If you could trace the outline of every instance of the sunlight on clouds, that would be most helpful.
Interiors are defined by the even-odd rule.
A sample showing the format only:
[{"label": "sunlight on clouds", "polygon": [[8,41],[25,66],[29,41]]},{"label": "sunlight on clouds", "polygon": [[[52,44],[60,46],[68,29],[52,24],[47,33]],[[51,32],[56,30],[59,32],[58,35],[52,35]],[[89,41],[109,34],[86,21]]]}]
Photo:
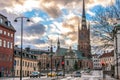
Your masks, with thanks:
[{"label": "sunlight on clouds", "polygon": [[92,16],[95,16],[95,13],[94,13],[89,10],[86,12]]},{"label": "sunlight on clouds", "polygon": [[35,23],[37,23],[41,21],[44,21],[43,18],[39,17],[32,17],[31,20]]},{"label": "sunlight on clouds", "polygon": [[58,35],[57,35],[52,34],[48,35],[49,40],[48,38],[49,42],[51,40],[54,42],[56,42],[58,38]]},{"label": "sunlight on clouds", "polygon": [[[30,40],[39,39],[39,36],[35,35],[37,36],[28,36],[30,37],[26,36],[23,36],[24,41],[25,40],[29,40],[30,42]],[[21,36],[16,36],[16,38],[20,40],[21,38]]]},{"label": "sunlight on clouds", "polygon": [[41,49],[41,48],[45,48],[49,46],[50,45],[46,43],[44,44],[34,44],[34,46]]},{"label": "sunlight on clouds", "polygon": [[[32,10],[34,8],[39,8],[39,1],[35,0],[25,0],[23,4],[22,5],[20,4],[14,4],[14,5],[10,7],[6,7],[7,10],[13,12],[14,13],[18,13],[16,14],[20,13],[19,14],[24,12]],[[34,4],[36,5],[33,5]]]},{"label": "sunlight on clouds", "polygon": [[[23,38],[25,40],[31,41],[37,39],[38,39],[47,35],[48,35],[55,43],[58,37],[58,34],[60,34],[60,39],[65,41],[65,44],[64,45],[66,44],[70,46],[71,46],[75,43],[77,43],[77,35],[76,35],[78,27],[78,19],[82,18],[81,17],[77,17],[74,11],[76,10],[78,15],[81,16],[82,6],[82,0],[50,0],[22,0],[22,4],[17,4],[20,3],[16,1],[16,3],[13,1],[15,0],[9,0],[10,4],[8,6],[8,3],[4,2],[4,10],[5,8],[8,12],[19,14],[24,14],[24,12],[30,11],[34,9],[38,10],[42,9],[49,17],[46,17],[46,22],[52,21],[53,21],[52,23],[48,24],[46,23],[45,25],[45,29],[49,30],[49,31],[42,34],[43,35],[38,34],[33,34],[35,36],[32,36],[32,34],[29,37],[25,35]],[[102,5],[104,7],[108,6],[113,4],[115,0],[85,0],[86,2],[86,12],[91,15],[94,16],[95,14],[90,11],[90,9],[97,5]],[[30,26],[35,23],[40,23],[38,22],[43,21],[45,20],[41,17],[38,17],[40,13],[36,13],[34,17],[31,18],[33,22],[34,23],[28,23],[29,25]],[[103,43],[95,37],[96,38],[92,38],[91,43],[94,45],[102,45]],[[35,46],[40,48],[41,47],[45,47],[49,45],[46,43],[44,44],[34,44]],[[55,17],[56,18],[58,19],[59,17],[63,17],[61,18],[65,20],[60,22],[54,21]],[[67,10],[67,15],[61,14],[61,11],[63,8]],[[17,40],[16,44],[20,44],[20,36],[16,36],[17,39],[19,39],[19,43]],[[66,36],[68,40],[65,40]],[[52,27],[50,28],[50,30],[48,26]],[[36,32],[38,33],[40,31]],[[5,0],[1,0],[3,1]],[[13,2],[14,4],[12,4]]]},{"label": "sunlight on clouds", "polygon": [[114,0],[107,0],[107,2],[104,0],[89,0],[87,5],[85,6],[90,9],[91,8],[97,5],[103,5],[101,6],[105,7],[109,5],[111,5],[116,1]]},{"label": "sunlight on clouds", "polygon": [[41,37],[37,36],[27,36],[23,38],[25,39],[23,40],[29,40],[30,41],[35,39],[39,39]]},{"label": "sunlight on clouds", "polygon": [[16,45],[21,45],[21,42],[20,41],[16,41],[15,44]]},{"label": "sunlight on clouds", "polygon": [[72,46],[72,41],[70,39],[65,41],[66,45],[71,46]]}]

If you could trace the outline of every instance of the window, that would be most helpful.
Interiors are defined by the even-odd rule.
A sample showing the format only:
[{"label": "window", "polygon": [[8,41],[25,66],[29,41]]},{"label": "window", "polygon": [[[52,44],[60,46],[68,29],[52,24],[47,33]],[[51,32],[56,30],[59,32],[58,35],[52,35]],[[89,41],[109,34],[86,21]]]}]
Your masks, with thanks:
[{"label": "window", "polygon": [[0,34],[2,34],[2,30],[0,30]]},{"label": "window", "polygon": [[4,39],[4,43],[3,47],[6,47],[6,41]]},{"label": "window", "polygon": [[6,31],[4,31],[4,35],[6,35]]},{"label": "window", "polygon": [[2,40],[0,38],[0,46],[2,46]]},{"label": "window", "polygon": [[27,62],[25,62],[25,68],[27,66]]},{"label": "window", "polygon": [[17,66],[19,66],[19,60],[17,60]]},{"label": "window", "polygon": [[9,59],[9,61],[12,61],[12,56],[10,54]]},{"label": "window", "polygon": [[19,70],[17,70],[17,76],[19,74]]},{"label": "window", "polygon": [[10,44],[9,43],[11,42],[7,42],[7,48],[10,48]]},{"label": "window", "polygon": [[13,37],[13,34],[11,34],[11,37]]},{"label": "window", "polygon": [[7,24],[7,26],[10,26],[10,21],[8,21]]},{"label": "window", "polygon": [[23,61],[22,65],[23,64],[22,66],[24,66],[24,61]]},{"label": "window", "polygon": [[8,36],[10,36],[10,33],[8,31]]},{"label": "window", "polygon": [[11,50],[13,47],[13,43],[11,43],[10,47],[11,45]]},{"label": "window", "polygon": [[1,19],[0,17],[0,23],[4,22],[3,21],[2,17]]}]

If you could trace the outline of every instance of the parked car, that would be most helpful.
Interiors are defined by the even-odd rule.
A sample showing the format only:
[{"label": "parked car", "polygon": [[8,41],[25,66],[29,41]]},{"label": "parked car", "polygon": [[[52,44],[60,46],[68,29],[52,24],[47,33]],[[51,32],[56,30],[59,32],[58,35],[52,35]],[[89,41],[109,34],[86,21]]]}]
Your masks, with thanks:
[{"label": "parked car", "polygon": [[55,77],[56,75],[56,73],[54,72],[51,73],[50,71],[47,75],[49,77]]},{"label": "parked car", "polygon": [[31,73],[30,76],[31,77],[39,77],[40,75],[41,74],[37,71],[35,71]]},{"label": "parked car", "polygon": [[76,72],[74,76],[75,77],[81,77],[81,72]]},{"label": "parked car", "polygon": [[90,73],[90,69],[88,69],[84,71],[86,72],[84,73]]},{"label": "parked car", "polygon": [[45,74],[43,73],[37,72],[39,71],[35,71],[31,73],[30,76],[30,77],[34,77],[32,78],[36,77],[45,76]]},{"label": "parked car", "polygon": [[58,71],[57,76],[64,76],[64,73],[63,72],[59,72]]},{"label": "parked car", "polygon": [[40,76],[47,76],[43,73],[40,73]]},{"label": "parked car", "polygon": [[75,71],[77,72],[72,72],[74,73],[70,76],[73,77],[81,77],[81,72],[79,71]]}]

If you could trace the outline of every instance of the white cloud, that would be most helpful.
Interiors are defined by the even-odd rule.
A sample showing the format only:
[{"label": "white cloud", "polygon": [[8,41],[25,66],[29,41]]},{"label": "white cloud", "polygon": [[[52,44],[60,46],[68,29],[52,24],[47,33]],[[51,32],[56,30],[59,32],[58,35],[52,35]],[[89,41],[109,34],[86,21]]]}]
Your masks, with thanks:
[{"label": "white cloud", "polygon": [[94,16],[96,14],[94,13],[89,10],[86,12],[92,16]]},{"label": "white cloud", "polygon": [[32,17],[31,20],[35,23],[37,23],[41,21],[44,21],[43,18],[39,17]]}]

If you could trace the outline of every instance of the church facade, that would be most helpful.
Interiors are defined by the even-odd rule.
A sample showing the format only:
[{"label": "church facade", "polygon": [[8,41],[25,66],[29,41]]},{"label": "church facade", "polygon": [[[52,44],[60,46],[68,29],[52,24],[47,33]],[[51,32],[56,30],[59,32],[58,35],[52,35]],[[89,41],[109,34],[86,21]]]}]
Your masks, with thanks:
[{"label": "church facade", "polygon": [[[68,66],[68,62],[70,66],[73,66],[73,70],[74,69],[74,65],[76,61],[77,63],[78,69],[88,69],[88,68],[92,69],[93,67],[93,65],[91,57],[91,52],[90,37],[90,25],[87,25],[85,11],[85,4],[84,0],[83,1],[83,7],[82,16],[81,27],[80,27],[78,22],[78,45],[77,50],[74,50],[70,48],[71,49],[62,48],[60,47],[60,43],[59,38],[57,44],[58,47],[56,52],[56,56],[65,56],[64,63],[65,61],[65,66]],[[68,67],[70,68],[68,69],[72,69],[72,67]],[[72,63],[71,60],[74,60]],[[69,57],[70,59],[67,58]],[[72,51],[72,55],[71,53]],[[74,57],[73,55],[74,53]],[[69,51],[71,52],[68,52]]]}]

